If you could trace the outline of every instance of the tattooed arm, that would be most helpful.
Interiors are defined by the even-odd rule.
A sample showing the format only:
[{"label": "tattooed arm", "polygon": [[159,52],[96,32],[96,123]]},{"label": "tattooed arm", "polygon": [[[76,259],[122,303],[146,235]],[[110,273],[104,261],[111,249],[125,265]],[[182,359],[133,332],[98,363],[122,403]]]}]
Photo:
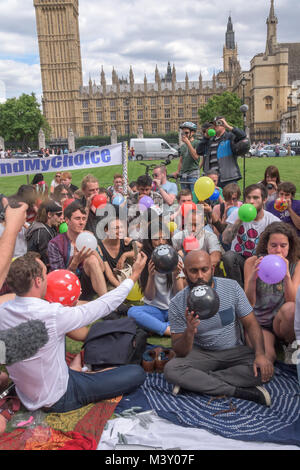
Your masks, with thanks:
[{"label": "tattooed arm", "polygon": [[243,222],[239,219],[238,218],[234,224],[228,224],[222,234],[222,240],[224,244],[230,244],[233,240],[237,234],[238,231],[242,223]]}]

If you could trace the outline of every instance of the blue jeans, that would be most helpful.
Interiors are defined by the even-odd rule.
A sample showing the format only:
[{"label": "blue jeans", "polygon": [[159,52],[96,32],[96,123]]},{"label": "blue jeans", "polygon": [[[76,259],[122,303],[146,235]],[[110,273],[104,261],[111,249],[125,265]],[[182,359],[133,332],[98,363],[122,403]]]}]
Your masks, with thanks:
[{"label": "blue jeans", "polygon": [[193,191],[195,182],[199,179],[198,177],[186,176],[182,176],[181,175],[180,180],[181,189],[189,189],[192,193]]},{"label": "blue jeans", "polygon": [[92,403],[115,397],[132,392],[144,382],[146,376],[144,370],[138,365],[131,364],[123,366],[119,366],[113,369],[101,372],[91,373],[80,372],[69,369],[69,378],[67,390],[65,393],[52,407],[45,410],[47,412],[62,413],[77,409]]},{"label": "blue jeans", "polygon": [[159,308],[149,305],[145,305],[141,306],[135,306],[130,308],[127,313],[128,317],[134,318],[137,324],[143,328],[150,331],[162,336],[169,325],[168,318],[168,310],[160,310]]}]

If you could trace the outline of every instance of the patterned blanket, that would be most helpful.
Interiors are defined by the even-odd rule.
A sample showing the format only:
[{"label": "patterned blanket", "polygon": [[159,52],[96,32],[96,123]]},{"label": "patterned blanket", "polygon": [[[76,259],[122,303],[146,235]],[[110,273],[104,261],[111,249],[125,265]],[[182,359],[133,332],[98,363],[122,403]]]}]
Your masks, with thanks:
[{"label": "patterned blanket", "polygon": [[300,446],[300,389],[295,366],[288,366],[276,362],[275,374],[271,382],[265,385],[271,395],[272,405],[268,408],[251,402],[238,399],[214,399],[210,397],[184,391],[176,396],[172,396],[172,386],[167,382],[162,374],[148,374],[144,385],[136,392],[123,398],[116,410],[116,414],[133,406],[141,406],[144,410],[154,409],[159,416],[181,426],[202,428],[212,433],[228,438],[246,441],[268,442]]}]

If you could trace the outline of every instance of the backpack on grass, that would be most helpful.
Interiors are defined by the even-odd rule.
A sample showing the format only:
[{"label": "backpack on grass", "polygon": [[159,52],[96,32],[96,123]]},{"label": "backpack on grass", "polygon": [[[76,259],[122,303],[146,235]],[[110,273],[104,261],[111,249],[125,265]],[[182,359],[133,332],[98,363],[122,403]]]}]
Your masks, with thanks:
[{"label": "backpack on grass", "polygon": [[116,320],[109,320],[102,322],[95,323],[91,327],[85,342],[83,346],[84,350],[84,363],[90,365],[93,371],[100,370],[112,366],[116,366],[128,364],[141,364],[143,354],[146,348],[148,332],[138,327],[134,319],[126,317]]}]

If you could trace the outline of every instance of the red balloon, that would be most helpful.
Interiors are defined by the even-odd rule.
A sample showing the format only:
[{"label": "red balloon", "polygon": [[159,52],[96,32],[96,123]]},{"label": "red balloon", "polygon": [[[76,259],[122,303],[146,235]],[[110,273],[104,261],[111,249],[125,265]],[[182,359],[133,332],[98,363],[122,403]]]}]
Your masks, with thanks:
[{"label": "red balloon", "polygon": [[195,237],[191,236],[187,237],[186,237],[183,242],[183,248],[186,253],[188,253],[193,250],[198,250],[199,248],[199,242]]},{"label": "red balloon", "polygon": [[47,290],[45,298],[48,302],[52,303],[56,302],[60,303],[65,306],[73,306],[77,301],[81,293],[81,285],[79,280],[77,276],[72,272],[68,270],[61,269],[50,272],[47,276]]},{"label": "red balloon", "polygon": [[183,217],[187,216],[188,213],[192,210],[197,210],[197,207],[195,203],[191,201],[192,202],[187,202],[182,204],[181,209],[181,213]]},{"label": "red balloon", "polygon": [[107,202],[108,202],[107,197],[105,194],[98,194],[97,196],[96,194],[92,200],[92,205],[96,207],[97,208],[102,206],[102,207],[106,206]]},{"label": "red balloon", "polygon": [[63,210],[65,210],[68,206],[69,205],[76,200],[73,198],[72,199],[68,199],[64,202],[63,206]]}]

